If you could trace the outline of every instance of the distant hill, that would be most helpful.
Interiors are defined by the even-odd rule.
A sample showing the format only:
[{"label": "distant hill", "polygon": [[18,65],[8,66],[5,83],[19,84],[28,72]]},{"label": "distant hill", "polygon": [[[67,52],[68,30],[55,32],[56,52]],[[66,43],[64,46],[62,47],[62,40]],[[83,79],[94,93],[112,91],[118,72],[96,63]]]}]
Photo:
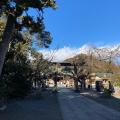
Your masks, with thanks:
[{"label": "distant hill", "polygon": [[115,64],[112,62],[108,62],[103,60],[99,60],[99,59],[93,56],[88,56],[85,54],[80,54],[76,56],[75,57],[64,60],[64,63],[74,63],[78,65],[79,69],[84,69],[88,72],[107,72],[111,73],[109,72],[116,73],[120,72],[120,67]]}]

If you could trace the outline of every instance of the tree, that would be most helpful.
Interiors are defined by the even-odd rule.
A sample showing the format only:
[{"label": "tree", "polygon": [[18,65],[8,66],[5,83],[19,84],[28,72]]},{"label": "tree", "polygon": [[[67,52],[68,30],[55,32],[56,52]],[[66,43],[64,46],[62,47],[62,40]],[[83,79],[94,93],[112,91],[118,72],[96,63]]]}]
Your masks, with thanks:
[{"label": "tree", "polygon": [[31,62],[31,67],[33,70],[33,80],[35,84],[35,89],[38,82],[40,86],[41,85],[43,85],[42,88],[43,86],[43,90],[45,86],[45,81],[47,77],[48,77],[51,72],[49,68],[50,64],[51,66],[51,61],[47,61],[49,60],[43,58],[43,54],[37,51],[35,50],[37,49],[32,49],[31,51],[31,55],[33,58],[33,60]]},{"label": "tree", "polygon": [[[105,47],[97,48],[96,46],[89,44],[86,46],[85,53],[87,55],[87,59],[85,60],[88,65],[88,68],[90,68],[89,72],[91,73],[92,72],[115,72],[115,70],[116,69],[116,71],[119,71],[116,68],[117,68],[116,66],[117,64],[115,63],[118,63],[120,55],[119,52],[120,54],[120,47],[119,45],[111,48],[109,47]],[[115,68],[114,70],[113,68],[114,68]]]},{"label": "tree", "polygon": [[0,41],[2,41],[2,36],[5,28],[6,22],[6,18],[3,16],[0,20]]},{"label": "tree", "polygon": [[[4,62],[5,56],[10,42],[13,34],[14,30],[19,31],[23,31],[21,30],[25,29],[29,30],[32,35],[37,35],[37,36],[41,34],[41,33],[45,33],[46,35],[46,32],[44,32],[45,27],[43,21],[43,9],[46,8],[51,7],[55,9],[56,7],[55,1],[53,0],[35,0],[37,1],[31,0],[1,0],[0,3],[0,13],[1,15],[5,14],[7,17],[7,21],[5,29],[2,37],[2,41],[0,41],[0,74],[1,74],[2,69]],[[37,11],[39,16],[34,19],[35,18],[27,13],[28,12],[30,8],[36,9]],[[44,39],[42,34],[42,37],[37,37],[37,39],[39,38],[41,42],[49,44],[49,39]],[[26,15],[24,14],[22,13],[26,13]],[[49,36],[49,31],[48,34]],[[51,39],[50,40],[51,42]]]},{"label": "tree", "polygon": [[120,57],[120,45],[110,48],[108,47],[101,48],[98,48],[94,50],[94,56],[96,56],[103,65],[104,66],[100,66],[103,67],[105,71],[103,72],[113,72],[113,68],[115,65],[116,64],[120,63],[118,62]]},{"label": "tree", "polygon": [[9,50],[6,55],[4,65],[1,76],[2,81],[1,79],[0,83],[2,83],[3,90],[2,91],[0,90],[2,92],[2,96],[6,96],[5,95],[13,98],[14,97],[22,97],[26,95],[27,95],[30,90],[31,86],[31,80],[30,82],[31,72],[32,72],[30,66],[30,62],[28,58],[28,51],[31,45],[31,44],[28,34],[26,37],[26,33],[23,35],[14,33],[14,34],[11,41],[9,48]]}]

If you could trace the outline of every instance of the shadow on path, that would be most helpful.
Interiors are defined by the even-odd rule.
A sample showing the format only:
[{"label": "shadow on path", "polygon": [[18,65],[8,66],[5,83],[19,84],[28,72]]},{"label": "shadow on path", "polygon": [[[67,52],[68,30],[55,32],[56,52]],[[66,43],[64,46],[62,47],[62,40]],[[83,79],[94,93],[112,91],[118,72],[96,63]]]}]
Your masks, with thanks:
[{"label": "shadow on path", "polygon": [[8,104],[7,109],[1,112],[0,113],[0,120],[54,120],[52,119],[57,120],[63,120],[62,115],[60,110],[59,105],[56,94],[52,94],[51,91],[53,91],[49,88],[43,92],[43,98],[42,100],[38,100],[30,98],[25,99],[17,101],[14,101]]},{"label": "shadow on path", "polygon": [[71,90],[72,89],[64,88],[59,88],[58,97],[59,102],[62,113],[64,120],[120,120],[120,112],[117,111],[109,108],[92,100],[88,98],[83,96],[84,95],[80,95],[80,93],[77,93]]},{"label": "shadow on path", "polygon": [[120,98],[119,98],[112,96],[107,96],[109,97],[105,96],[104,96],[98,92],[97,92],[94,90],[83,90],[80,94],[93,100],[108,107],[118,111],[120,112]]}]

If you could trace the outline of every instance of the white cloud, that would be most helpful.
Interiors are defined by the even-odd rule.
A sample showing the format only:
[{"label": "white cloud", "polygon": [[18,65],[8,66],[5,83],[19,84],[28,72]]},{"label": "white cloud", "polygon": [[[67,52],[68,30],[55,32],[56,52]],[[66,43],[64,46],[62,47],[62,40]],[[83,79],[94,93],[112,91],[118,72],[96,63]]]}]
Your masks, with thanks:
[{"label": "white cloud", "polygon": [[[93,49],[91,48],[96,46],[94,46],[89,44],[90,45],[86,44],[88,45],[85,45],[79,48],[74,48],[66,47],[66,46],[57,50],[49,50],[47,49],[38,51],[41,52],[44,56],[44,58],[55,62],[62,62],[66,59],[73,57],[81,53],[85,53],[88,48],[91,49],[89,48]],[[101,48],[108,47],[106,48],[111,48],[111,49],[116,47],[114,45],[114,47],[112,46],[103,46],[99,48]],[[117,48],[118,45],[116,45]]]},{"label": "white cloud", "polygon": [[84,52],[85,50],[84,51],[85,47],[85,46],[78,48],[74,48],[66,47],[66,46],[57,50],[46,50],[48,49],[44,50],[40,50],[39,52],[40,52],[45,56],[43,57],[49,60],[51,60],[55,62],[60,62],[64,61],[64,60],[75,56],[79,54]]}]

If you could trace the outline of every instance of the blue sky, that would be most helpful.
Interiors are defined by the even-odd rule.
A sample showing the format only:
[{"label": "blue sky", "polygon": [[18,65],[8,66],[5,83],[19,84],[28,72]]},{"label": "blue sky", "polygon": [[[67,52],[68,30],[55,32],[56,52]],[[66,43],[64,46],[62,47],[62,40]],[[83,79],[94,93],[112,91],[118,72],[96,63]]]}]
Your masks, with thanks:
[{"label": "blue sky", "polygon": [[[54,60],[52,61],[62,61],[67,58],[72,57],[83,52],[87,44],[91,44],[99,48],[99,47],[103,47],[107,46],[107,47],[111,48],[114,46],[120,45],[120,0],[56,0],[58,7],[58,9],[54,10],[50,8],[44,9],[44,22],[46,27],[46,31],[50,31],[51,35],[53,38],[53,40],[51,44],[49,49],[43,49],[45,48],[39,49],[37,48],[38,51],[43,53],[44,56],[48,56],[50,59],[50,56],[54,56]],[[35,15],[35,12],[31,11],[29,13]]]},{"label": "blue sky", "polygon": [[111,45],[115,45],[120,43],[120,0],[55,0],[57,1],[58,9],[54,11],[53,9],[45,9],[44,12],[44,22],[47,30],[51,32],[51,36],[53,37],[53,41],[49,48],[53,49],[57,47],[59,44],[59,48],[63,48],[65,46],[73,48],[78,48],[88,43],[93,44],[99,47],[100,46]]}]

